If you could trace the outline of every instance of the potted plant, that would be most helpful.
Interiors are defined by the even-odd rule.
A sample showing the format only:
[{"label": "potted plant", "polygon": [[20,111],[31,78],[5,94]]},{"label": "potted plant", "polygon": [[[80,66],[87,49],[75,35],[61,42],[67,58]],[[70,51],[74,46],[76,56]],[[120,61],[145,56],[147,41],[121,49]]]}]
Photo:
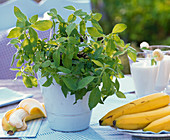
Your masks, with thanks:
[{"label": "potted plant", "polygon": [[[19,8],[14,7],[14,13],[17,18],[16,27],[9,32],[8,38],[14,38],[9,42],[16,47],[17,51],[14,55],[12,61],[12,66],[15,59],[17,62],[16,68],[11,69],[17,71],[16,78],[21,75],[23,78],[23,82],[27,88],[37,87],[38,83],[36,77],[36,73],[38,73],[39,80],[47,113],[47,117],[51,128],[60,131],[76,131],[86,129],[89,125],[91,110],[99,103],[103,104],[104,100],[109,96],[115,94],[121,98],[125,98],[125,96],[119,89],[119,83],[117,78],[122,78],[124,74],[120,71],[123,69],[119,56],[127,52],[130,58],[135,61],[136,57],[136,52],[129,44],[125,44],[123,40],[117,35],[126,29],[126,24],[116,24],[110,34],[105,35],[102,28],[98,22],[102,16],[100,13],[89,13],[85,12],[80,9],[76,10],[74,6],[67,6],[63,8],[74,12],[68,16],[68,19],[64,19],[58,14],[56,9],[51,9],[48,13],[52,20],[39,20],[37,15],[32,16],[28,21],[26,16],[21,12]],[[52,34],[50,39],[39,39],[36,29],[37,30],[43,31],[52,29]],[[93,27],[86,27],[87,23],[91,23]],[[116,81],[111,79],[116,76]]]}]

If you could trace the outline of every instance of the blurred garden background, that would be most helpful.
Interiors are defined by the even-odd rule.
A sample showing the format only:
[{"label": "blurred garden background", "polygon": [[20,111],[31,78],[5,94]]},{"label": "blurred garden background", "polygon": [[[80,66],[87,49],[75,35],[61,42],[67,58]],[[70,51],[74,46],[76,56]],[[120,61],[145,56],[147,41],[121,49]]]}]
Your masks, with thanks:
[{"label": "blurred garden background", "polygon": [[[127,42],[131,43],[131,46],[135,48],[139,51],[140,51],[139,46],[142,41],[146,41],[151,45],[170,45],[170,0],[91,0],[91,3],[93,12],[98,12],[102,14],[103,16],[100,22],[101,26],[104,28],[104,32],[107,33],[111,32],[114,25],[118,23],[124,23],[127,25],[127,29],[122,33],[120,35],[124,40],[127,44]],[[125,54],[121,59],[124,66],[124,73],[129,73],[129,66],[127,58]]]}]

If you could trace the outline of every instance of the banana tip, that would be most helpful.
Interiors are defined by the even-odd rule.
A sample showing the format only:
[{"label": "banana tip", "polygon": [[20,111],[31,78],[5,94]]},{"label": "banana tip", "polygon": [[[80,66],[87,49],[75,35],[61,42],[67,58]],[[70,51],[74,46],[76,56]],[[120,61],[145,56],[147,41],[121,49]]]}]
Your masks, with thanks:
[{"label": "banana tip", "polygon": [[101,119],[100,121],[99,119],[99,123],[101,126],[103,121]]},{"label": "banana tip", "polygon": [[116,126],[116,120],[113,121],[113,126]]},{"label": "banana tip", "polygon": [[14,131],[10,130],[6,132],[8,133],[6,134],[13,135],[14,133]]}]

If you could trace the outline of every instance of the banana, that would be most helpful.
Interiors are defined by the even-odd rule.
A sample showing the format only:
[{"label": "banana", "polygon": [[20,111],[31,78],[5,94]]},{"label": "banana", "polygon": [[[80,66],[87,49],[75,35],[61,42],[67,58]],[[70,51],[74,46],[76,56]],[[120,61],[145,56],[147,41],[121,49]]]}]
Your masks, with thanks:
[{"label": "banana", "polygon": [[18,109],[10,115],[9,120],[9,124],[17,128],[17,129],[23,127],[24,123],[23,125],[23,120],[26,116],[30,115],[23,109]]},{"label": "banana", "polygon": [[166,116],[157,120],[156,120],[152,122],[142,130],[146,131],[151,131],[157,133],[163,130],[170,131],[170,124],[169,126],[170,122],[170,115]]},{"label": "banana", "polygon": [[26,121],[27,121],[47,116],[45,111],[45,107],[43,103],[42,104],[37,101],[38,100],[32,99],[26,99],[22,101],[21,101],[17,108],[10,110],[7,112],[5,114],[2,120],[2,126],[5,131],[7,131],[7,134],[12,135],[17,131],[23,131],[27,129],[27,126]]},{"label": "banana", "polygon": [[145,112],[138,113],[126,115],[121,116],[113,121],[113,126],[117,128],[133,130],[142,129],[147,126],[151,122],[166,116],[169,115],[170,115],[170,105],[168,105],[168,106],[154,110]]},{"label": "banana", "polygon": [[99,120],[99,124],[103,126],[106,125],[114,126],[113,125],[113,121],[117,118],[123,115],[129,114],[142,112],[151,110],[159,108],[166,106],[170,103],[170,98],[168,94],[164,93],[156,93],[138,99],[131,102],[122,106],[112,110],[109,112],[103,117]]}]

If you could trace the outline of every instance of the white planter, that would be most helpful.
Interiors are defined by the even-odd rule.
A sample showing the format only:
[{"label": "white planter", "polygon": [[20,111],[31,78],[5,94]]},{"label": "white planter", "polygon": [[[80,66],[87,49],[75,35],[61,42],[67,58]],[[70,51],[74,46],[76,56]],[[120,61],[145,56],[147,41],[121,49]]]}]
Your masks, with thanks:
[{"label": "white planter", "polygon": [[39,82],[40,84],[41,90],[43,97],[46,110],[47,114],[47,118],[50,128],[54,130],[63,131],[79,131],[87,129],[89,126],[91,116],[91,112],[88,106],[88,101],[89,93],[84,96],[83,100],[78,100],[76,104],[72,104],[75,102],[75,95],[67,95],[67,98],[65,98],[62,92],[61,87],[62,86],[58,85],[55,81],[53,81],[55,84],[48,87],[43,87],[42,84],[44,83],[45,79],[41,78]]}]

